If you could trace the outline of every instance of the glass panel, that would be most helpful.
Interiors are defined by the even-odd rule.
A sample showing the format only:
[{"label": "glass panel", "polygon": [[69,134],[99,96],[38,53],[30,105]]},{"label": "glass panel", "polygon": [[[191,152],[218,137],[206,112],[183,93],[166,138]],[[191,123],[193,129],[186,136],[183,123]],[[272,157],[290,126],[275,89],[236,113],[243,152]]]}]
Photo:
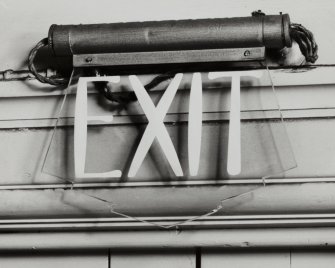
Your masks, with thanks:
[{"label": "glass panel", "polygon": [[[246,72],[179,74],[163,79],[148,75],[136,76],[113,76],[107,72],[100,76],[86,75],[84,69],[76,68],[73,73],[69,88],[64,98],[42,170],[42,176],[54,176],[70,183],[75,187],[77,183],[113,183],[117,187],[144,186],[153,189],[151,197],[147,196],[154,204],[157,197],[162,203],[160,213],[166,216],[188,216],[187,222],[222,213],[223,203],[228,200],[242,197],[266,183],[266,179],[275,176],[280,177],[286,171],[297,166],[295,161],[269,71],[261,70]],[[136,200],[130,197],[126,204],[113,205],[108,196],[89,195],[83,192],[88,197],[111,206],[113,216],[134,217],[145,215],[128,215],[129,209]],[[218,195],[199,210],[193,211],[205,196],[192,187],[185,186],[211,185]],[[178,196],[170,186],[184,187],[182,199],[178,201]],[[141,210],[151,214],[154,205],[147,202],[148,207]],[[144,87],[149,84],[156,86],[148,91]],[[186,222],[173,222],[169,228]],[[179,207],[171,213],[170,205]],[[167,190],[169,194],[161,195]],[[156,188],[152,186],[164,186]]]}]

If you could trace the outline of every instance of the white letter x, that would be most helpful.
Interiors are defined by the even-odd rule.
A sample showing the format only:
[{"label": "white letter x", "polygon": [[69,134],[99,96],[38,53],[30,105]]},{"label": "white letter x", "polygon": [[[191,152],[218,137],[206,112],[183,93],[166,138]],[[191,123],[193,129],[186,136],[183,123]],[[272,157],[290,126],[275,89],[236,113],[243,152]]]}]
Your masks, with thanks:
[{"label": "white letter x", "polygon": [[163,120],[169,108],[178,88],[184,74],[178,73],[174,78],[161,98],[156,108],[150,97],[138,78],[134,75],[129,76],[129,79],[138,100],[149,122],[138,147],[129,170],[128,177],[134,177],[138,171],[151,145],[156,137],[170,165],[176,176],[183,176],[183,172],[175,149],[167,130],[164,125]]}]

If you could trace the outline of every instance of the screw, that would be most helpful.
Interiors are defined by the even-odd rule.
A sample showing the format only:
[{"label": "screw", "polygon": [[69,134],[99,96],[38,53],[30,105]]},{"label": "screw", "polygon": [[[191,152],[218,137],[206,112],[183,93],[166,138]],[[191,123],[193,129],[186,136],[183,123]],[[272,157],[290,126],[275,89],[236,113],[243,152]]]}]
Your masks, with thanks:
[{"label": "screw", "polygon": [[244,55],[245,57],[250,56],[251,52],[248,50],[247,49],[244,53]]},{"label": "screw", "polygon": [[88,57],[84,60],[88,63],[92,62],[93,58],[92,60],[92,57]]}]

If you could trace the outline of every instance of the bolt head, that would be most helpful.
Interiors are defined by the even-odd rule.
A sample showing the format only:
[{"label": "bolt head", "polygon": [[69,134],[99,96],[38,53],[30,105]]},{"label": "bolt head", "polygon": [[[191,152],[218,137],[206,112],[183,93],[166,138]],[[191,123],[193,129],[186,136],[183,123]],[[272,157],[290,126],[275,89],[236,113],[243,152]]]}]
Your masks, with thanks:
[{"label": "bolt head", "polygon": [[244,56],[247,56],[245,57],[250,56],[251,52],[248,50],[247,49],[244,53]]}]

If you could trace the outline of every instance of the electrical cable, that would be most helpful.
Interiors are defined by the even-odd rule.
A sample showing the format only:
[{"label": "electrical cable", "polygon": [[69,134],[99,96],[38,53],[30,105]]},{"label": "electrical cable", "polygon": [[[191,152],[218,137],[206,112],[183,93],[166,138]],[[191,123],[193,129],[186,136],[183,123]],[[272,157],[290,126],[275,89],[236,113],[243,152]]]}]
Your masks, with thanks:
[{"label": "electrical cable", "polygon": [[315,63],[318,58],[318,46],[315,41],[313,33],[306,28],[300,24],[292,23],[290,26],[290,35],[297,43],[298,44],[302,54],[305,56],[306,62]]},{"label": "electrical cable", "polygon": [[[130,92],[114,93],[110,87],[108,87],[108,83],[106,82],[102,82],[104,83],[96,83],[98,91],[102,93],[106,99],[110,100],[110,101],[119,103],[120,104],[127,104],[130,102],[135,101],[137,100],[136,96],[134,92]],[[156,76],[147,84],[143,87],[148,91],[149,91],[157,86],[163,82],[173,78],[176,73],[178,73],[178,69],[174,71],[170,71]]]},{"label": "electrical cable", "polygon": [[38,73],[34,64],[34,61],[37,54],[40,49],[48,45],[48,39],[44,38],[36,44],[34,48],[30,51],[28,58],[28,67],[30,72],[35,76],[37,80],[43,83],[45,83],[56,86],[62,85],[63,86],[68,84],[69,79],[61,77],[54,76],[50,77],[44,76]]}]

